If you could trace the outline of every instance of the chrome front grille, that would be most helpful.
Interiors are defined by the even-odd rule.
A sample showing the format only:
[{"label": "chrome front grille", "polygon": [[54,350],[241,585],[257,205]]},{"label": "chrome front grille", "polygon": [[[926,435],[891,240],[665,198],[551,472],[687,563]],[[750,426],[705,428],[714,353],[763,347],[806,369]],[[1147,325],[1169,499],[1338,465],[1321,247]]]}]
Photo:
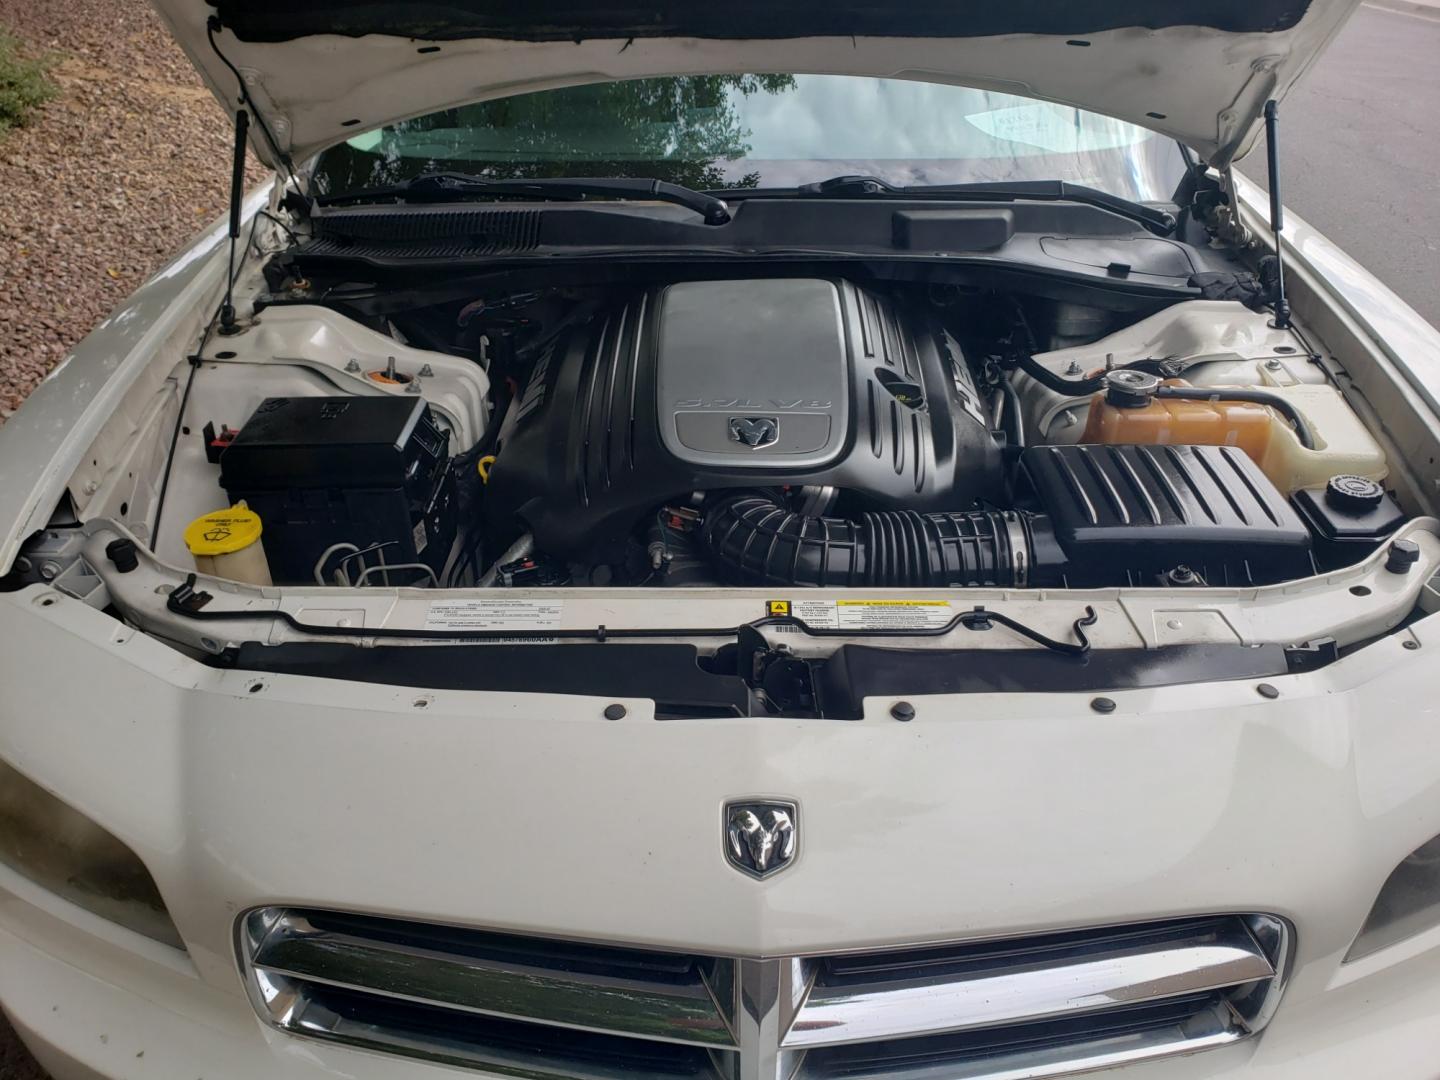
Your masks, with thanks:
[{"label": "chrome front grille", "polygon": [[240,928],[242,958],[252,998],[263,1019],[282,1031],[514,1077],[669,1080],[996,1080],[1056,1076],[1215,1047],[1252,1035],[1266,1024],[1278,1001],[1291,947],[1288,925],[1270,915],[1215,916],[934,947],[787,959],[730,959],[565,942],[310,910],[260,909],[246,916]]}]

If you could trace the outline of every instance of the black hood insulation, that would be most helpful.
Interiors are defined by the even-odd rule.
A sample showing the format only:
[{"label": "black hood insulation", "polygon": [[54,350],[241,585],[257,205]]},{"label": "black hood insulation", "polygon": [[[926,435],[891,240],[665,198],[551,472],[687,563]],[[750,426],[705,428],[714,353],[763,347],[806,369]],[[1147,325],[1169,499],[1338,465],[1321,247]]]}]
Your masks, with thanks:
[{"label": "black hood insulation", "polygon": [[1189,25],[1240,34],[1283,32],[1299,24],[1309,7],[1309,0],[1179,0],[1165,4],[1149,0],[1081,0],[1063,4],[1050,0],[1015,0],[1005,5],[965,4],[947,0],[910,0],[904,4],[856,0],[777,4],[772,0],[737,0],[721,5],[678,0],[644,3],[584,0],[525,6],[509,0],[437,0],[417,3],[322,0],[298,4],[290,0],[221,0],[213,4],[223,25],[246,42],[281,42],[324,33],[355,37],[378,34],[433,41],[485,38],[525,41],[576,41],[599,38],[694,38],[752,40],[832,36],[946,38],[970,38],[1016,34],[1077,36],[1127,28],[1152,30]]}]

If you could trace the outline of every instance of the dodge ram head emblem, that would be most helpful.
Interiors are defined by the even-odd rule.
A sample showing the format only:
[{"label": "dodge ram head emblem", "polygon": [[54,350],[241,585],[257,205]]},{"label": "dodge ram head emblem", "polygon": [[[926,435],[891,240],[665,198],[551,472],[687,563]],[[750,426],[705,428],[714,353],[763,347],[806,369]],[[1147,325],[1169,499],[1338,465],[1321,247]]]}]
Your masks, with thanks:
[{"label": "dodge ram head emblem", "polygon": [[770,800],[728,802],[724,809],[726,855],[731,864],[742,872],[758,879],[767,877],[789,866],[796,855],[798,814],[796,803]]},{"label": "dodge ram head emblem", "polygon": [[756,449],[771,445],[778,440],[778,420],[773,417],[729,417],[729,428],[730,438],[734,441]]}]

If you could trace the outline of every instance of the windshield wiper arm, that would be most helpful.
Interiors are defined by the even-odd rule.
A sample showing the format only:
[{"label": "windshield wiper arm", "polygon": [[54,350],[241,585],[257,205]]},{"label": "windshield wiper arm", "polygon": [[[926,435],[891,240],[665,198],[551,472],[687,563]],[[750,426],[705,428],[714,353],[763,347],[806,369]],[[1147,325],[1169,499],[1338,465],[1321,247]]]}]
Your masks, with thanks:
[{"label": "windshield wiper arm", "polygon": [[722,198],[658,179],[617,177],[563,177],[524,179],[497,179],[450,172],[424,174],[401,184],[319,197],[316,201],[324,206],[392,198],[418,202],[473,197],[496,196],[526,197],[543,200],[560,199],[582,199],[593,196],[664,201],[695,210],[711,225],[723,225],[731,220],[729,208]]},{"label": "windshield wiper arm", "polygon": [[1078,202],[1109,210],[1167,234],[1174,231],[1176,224],[1174,216],[1166,211],[1097,189],[1062,181],[1043,180],[1004,182],[984,182],[942,185],[917,185],[897,187],[871,175],[843,175],[789,189],[761,189],[735,192],[735,197],[769,196],[774,197],[789,195],[841,198],[863,196],[910,197],[963,200],[1023,199]]},{"label": "windshield wiper arm", "polygon": [[842,196],[888,194],[900,193],[902,189],[898,189],[879,178],[869,175],[841,175],[817,182],[801,185],[794,189],[796,193],[801,195]]}]

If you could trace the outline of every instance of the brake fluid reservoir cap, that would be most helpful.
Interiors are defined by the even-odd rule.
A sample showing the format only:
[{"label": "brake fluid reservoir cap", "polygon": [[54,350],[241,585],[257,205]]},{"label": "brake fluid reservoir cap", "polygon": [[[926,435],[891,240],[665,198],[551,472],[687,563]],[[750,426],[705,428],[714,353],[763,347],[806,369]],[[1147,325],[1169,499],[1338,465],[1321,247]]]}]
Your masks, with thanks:
[{"label": "brake fluid reservoir cap", "polygon": [[262,522],[258,515],[242,501],[228,509],[211,512],[192,521],[184,530],[184,540],[190,552],[196,556],[218,556],[241,551],[260,539],[262,532]]},{"label": "brake fluid reservoir cap", "polygon": [[1384,496],[1384,489],[1378,482],[1358,475],[1341,474],[1333,477],[1327,482],[1325,499],[1330,506],[1343,512],[1359,514],[1367,513],[1380,505]]}]

